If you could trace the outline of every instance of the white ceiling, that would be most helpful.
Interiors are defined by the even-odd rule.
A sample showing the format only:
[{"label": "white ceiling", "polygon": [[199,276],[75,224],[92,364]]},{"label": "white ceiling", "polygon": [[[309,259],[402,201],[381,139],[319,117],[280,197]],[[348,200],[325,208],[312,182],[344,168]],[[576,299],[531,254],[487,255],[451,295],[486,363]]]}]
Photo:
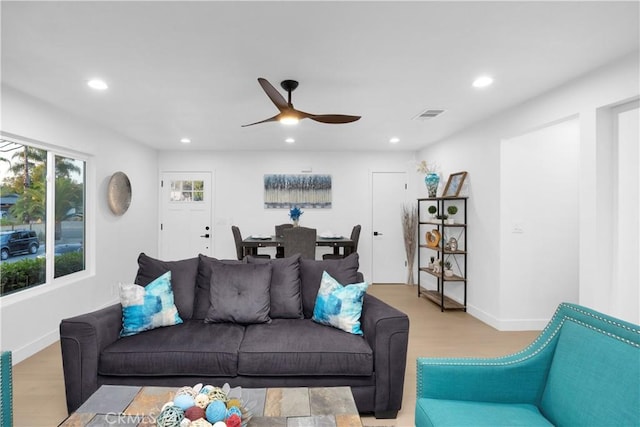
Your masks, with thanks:
[{"label": "white ceiling", "polygon": [[[227,2],[211,1],[189,2],[140,1],[136,2],[2,2],[2,83],[158,149],[240,150],[416,150],[498,112],[504,110],[639,49],[639,2],[481,2],[333,2],[327,1]],[[271,117],[278,112],[257,83],[257,77],[264,77],[280,90],[279,81],[291,78],[301,83],[293,95],[294,106],[307,112],[363,115],[358,122],[334,126],[303,119],[295,128],[272,122],[241,129],[241,125]],[[484,73],[494,75],[495,85],[482,91],[470,87],[474,77]],[[110,86],[108,91],[97,93],[86,86],[87,79],[100,75]],[[426,121],[412,120],[425,109],[445,109],[443,116]],[[178,142],[185,135],[194,141],[187,146]],[[388,141],[395,135],[401,142],[393,147]],[[292,146],[283,141],[289,135],[297,140]]]}]

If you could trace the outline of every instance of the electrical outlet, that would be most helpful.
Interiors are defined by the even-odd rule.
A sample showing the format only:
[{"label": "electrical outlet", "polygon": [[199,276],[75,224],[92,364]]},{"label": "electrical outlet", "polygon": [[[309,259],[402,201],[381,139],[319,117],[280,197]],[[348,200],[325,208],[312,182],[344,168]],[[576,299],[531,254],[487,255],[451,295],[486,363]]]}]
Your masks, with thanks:
[{"label": "electrical outlet", "polygon": [[520,234],[524,233],[524,226],[522,221],[513,221],[512,223],[511,232],[515,234]]}]

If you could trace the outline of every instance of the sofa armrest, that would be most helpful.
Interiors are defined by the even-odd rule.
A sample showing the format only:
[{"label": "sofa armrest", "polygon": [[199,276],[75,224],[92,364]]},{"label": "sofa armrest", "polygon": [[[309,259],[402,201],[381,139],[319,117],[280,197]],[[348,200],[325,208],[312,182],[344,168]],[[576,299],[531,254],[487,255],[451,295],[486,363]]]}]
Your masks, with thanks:
[{"label": "sofa armrest", "polygon": [[408,343],[409,319],[407,315],[369,294],[365,294],[361,319],[361,325],[364,336],[374,353],[374,368],[376,379],[375,414],[376,418],[395,418],[402,402]]},{"label": "sofa armrest", "polygon": [[67,404],[69,414],[74,411],[93,393],[97,390],[98,365],[100,354],[105,347],[118,339],[122,324],[122,312],[120,304],[116,304],[97,311],[62,320],[60,326],[60,337],[64,375]]}]

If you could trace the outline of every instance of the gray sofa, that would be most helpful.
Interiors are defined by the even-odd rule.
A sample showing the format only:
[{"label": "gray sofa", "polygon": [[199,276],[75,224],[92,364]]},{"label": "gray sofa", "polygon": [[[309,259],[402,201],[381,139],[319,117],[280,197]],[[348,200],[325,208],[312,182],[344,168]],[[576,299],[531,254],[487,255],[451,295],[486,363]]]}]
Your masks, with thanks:
[{"label": "gray sofa", "polygon": [[[372,413],[378,418],[395,418],[401,406],[406,363],[409,321],[405,314],[369,294],[364,296],[360,321],[363,335],[355,335],[311,320],[323,270],[343,284],[362,282],[363,276],[358,271],[358,254],[353,254],[340,260],[308,260],[295,257],[267,260],[249,257],[243,261],[231,260],[221,261],[201,255],[187,260],[164,262],[141,254],[138,260],[139,268],[135,283],[145,286],[165,271],[171,271],[175,304],[184,323],[155,329],[130,336],[120,337],[122,326],[122,306],[116,304],[94,312],[62,320],[60,334],[68,412],[74,411],[100,386],[106,384],[174,386],[178,387],[199,383],[251,387],[350,386],[360,413]],[[269,322],[246,324],[232,322],[208,323],[204,321],[211,308],[210,296],[217,282],[216,269],[221,264],[269,263],[271,269]]]}]

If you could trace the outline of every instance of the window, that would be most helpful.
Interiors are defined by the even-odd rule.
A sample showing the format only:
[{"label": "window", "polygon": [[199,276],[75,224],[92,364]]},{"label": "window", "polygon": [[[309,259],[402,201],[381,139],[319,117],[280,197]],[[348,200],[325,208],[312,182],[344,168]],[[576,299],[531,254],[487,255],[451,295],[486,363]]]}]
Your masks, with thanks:
[{"label": "window", "polygon": [[0,142],[0,252],[0,296],[52,282],[57,278],[85,270],[85,218],[85,197],[86,161],[68,156],[54,150],[41,148],[26,144],[18,139],[1,137]]},{"label": "window", "polygon": [[172,180],[171,185],[170,202],[202,202],[204,193],[204,182],[200,180],[178,180],[176,181]]}]

